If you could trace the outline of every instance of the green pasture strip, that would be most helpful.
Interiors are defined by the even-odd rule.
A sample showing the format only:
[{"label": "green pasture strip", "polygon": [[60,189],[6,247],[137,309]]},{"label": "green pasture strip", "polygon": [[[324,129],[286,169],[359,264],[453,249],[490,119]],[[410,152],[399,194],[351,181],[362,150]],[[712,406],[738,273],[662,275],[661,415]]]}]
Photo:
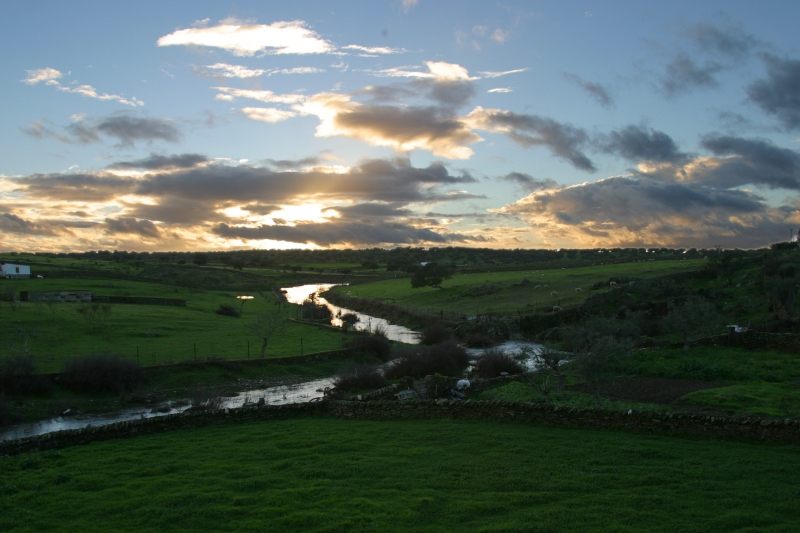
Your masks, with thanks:
[{"label": "green pasture strip", "polygon": [[738,348],[715,346],[699,346],[688,349],[674,348],[660,348],[637,350],[627,357],[620,357],[619,362],[622,371],[629,374],[682,379],[697,379],[709,381],[757,381],[782,382],[800,379],[800,355],[768,350],[751,350]]},{"label": "green pasture strip", "polygon": [[0,458],[0,529],[6,531],[212,530],[295,531],[608,531],[789,531],[797,525],[797,473],[800,469],[800,447],[646,436],[621,432],[545,428],[516,423],[452,420],[376,421],[330,419],[322,417],[263,422],[231,423]]},{"label": "green pasture strip", "polygon": [[762,416],[785,417],[800,417],[800,386],[796,383],[747,382],[715,388],[701,390],[690,393],[681,398],[680,403],[718,408],[739,414],[749,414]]},{"label": "green pasture strip", "polygon": [[613,264],[566,269],[550,269],[485,273],[458,274],[444,281],[441,288],[426,287],[413,289],[408,278],[386,280],[337,288],[333,290],[354,297],[379,300],[417,311],[437,312],[442,311],[466,314],[514,312],[529,309],[551,308],[555,305],[566,306],[578,304],[593,293],[591,287],[597,283],[602,283],[604,290],[608,288],[607,280],[612,277],[645,278],[698,269],[705,264],[705,260],[667,260],[661,261]]}]

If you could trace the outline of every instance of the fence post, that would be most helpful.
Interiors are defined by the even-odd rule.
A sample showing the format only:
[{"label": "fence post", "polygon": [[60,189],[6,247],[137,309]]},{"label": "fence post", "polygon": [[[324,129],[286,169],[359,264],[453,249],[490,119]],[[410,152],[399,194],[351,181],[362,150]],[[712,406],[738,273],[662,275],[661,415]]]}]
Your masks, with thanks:
[{"label": "fence post", "polygon": [[250,356],[250,342],[248,338],[247,343],[247,357],[249,360]]},{"label": "fence post", "polygon": [[197,358],[197,346],[195,342],[193,345],[193,351],[194,359],[196,362]]},{"label": "fence post", "polygon": [[304,354],[303,338],[301,335],[300,340],[300,355],[303,356]]},{"label": "fence post", "polygon": [[136,347],[136,352],[137,364],[140,365],[140,350],[138,344]]}]

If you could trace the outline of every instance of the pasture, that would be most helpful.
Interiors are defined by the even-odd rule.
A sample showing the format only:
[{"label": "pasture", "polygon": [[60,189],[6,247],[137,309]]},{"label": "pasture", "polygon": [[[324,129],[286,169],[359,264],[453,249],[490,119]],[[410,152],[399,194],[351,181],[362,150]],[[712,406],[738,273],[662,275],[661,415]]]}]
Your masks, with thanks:
[{"label": "pasture", "polygon": [[203,529],[294,531],[448,531],[571,530],[640,531],[731,530],[786,531],[796,523],[797,486],[795,473],[800,469],[800,450],[795,446],[657,437],[618,432],[537,427],[521,423],[451,420],[364,421],[319,417],[263,422],[229,423],[0,458],[0,529],[5,531],[66,530],[140,530]]},{"label": "pasture", "polygon": [[[385,280],[336,288],[332,291],[348,296],[385,302],[408,310],[435,314],[441,312],[461,315],[494,314],[550,310],[555,306],[567,307],[578,304],[586,299],[595,290],[607,290],[611,279],[649,278],[701,268],[706,262],[701,259],[686,259],[614,264],[575,268],[457,274],[443,282],[441,288],[430,287],[412,288],[407,278]],[[597,283],[600,288],[594,290]]]}]

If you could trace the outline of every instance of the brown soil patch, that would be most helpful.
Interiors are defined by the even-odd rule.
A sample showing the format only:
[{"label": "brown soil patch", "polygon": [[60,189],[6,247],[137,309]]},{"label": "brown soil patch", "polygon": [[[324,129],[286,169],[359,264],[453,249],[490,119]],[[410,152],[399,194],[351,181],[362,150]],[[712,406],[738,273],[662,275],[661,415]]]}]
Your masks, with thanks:
[{"label": "brown soil patch", "polygon": [[587,383],[569,387],[573,390],[589,393],[595,393],[599,391],[600,395],[617,400],[624,400],[648,403],[671,403],[683,396],[694,391],[710,388],[719,387],[719,383],[710,382],[698,380],[645,377],[631,377],[617,378],[601,383],[597,386]]}]

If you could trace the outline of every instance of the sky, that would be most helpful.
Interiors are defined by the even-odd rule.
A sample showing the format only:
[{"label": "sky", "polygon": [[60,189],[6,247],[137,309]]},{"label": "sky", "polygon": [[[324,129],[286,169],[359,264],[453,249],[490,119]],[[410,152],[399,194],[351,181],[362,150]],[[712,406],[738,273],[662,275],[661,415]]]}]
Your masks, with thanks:
[{"label": "sky", "polygon": [[509,248],[694,247],[753,248],[788,239],[800,225],[800,47],[798,2],[493,1],[389,0],[364,2],[156,1],[6,1],[0,4],[0,89],[5,119],[0,123],[0,251],[133,250],[137,251],[442,246]]}]

